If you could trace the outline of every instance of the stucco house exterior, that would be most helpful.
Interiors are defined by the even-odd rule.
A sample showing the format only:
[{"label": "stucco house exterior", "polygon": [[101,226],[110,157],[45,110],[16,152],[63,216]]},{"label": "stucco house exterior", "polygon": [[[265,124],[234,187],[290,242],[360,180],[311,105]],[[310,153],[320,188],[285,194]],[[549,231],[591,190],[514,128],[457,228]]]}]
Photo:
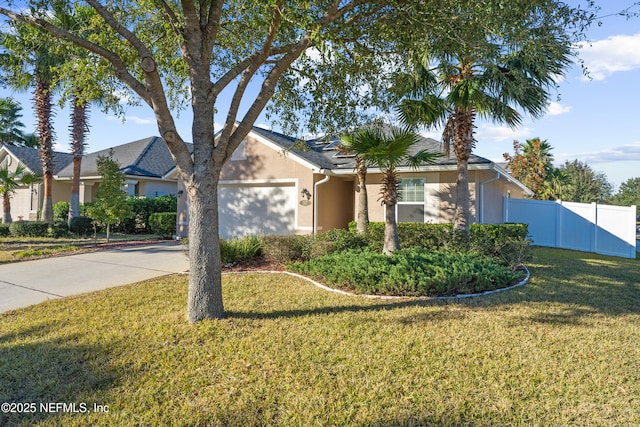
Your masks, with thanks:
[{"label": "stucco house exterior", "polygon": [[[317,139],[303,141],[255,126],[223,168],[219,190],[220,236],[225,237],[266,234],[303,234],[316,233],[335,228],[344,228],[357,217],[359,187],[354,172],[355,159],[336,150],[340,140]],[[452,221],[455,205],[456,161],[443,156],[435,164],[423,166],[416,170],[405,167],[398,168],[401,191],[401,200],[396,208],[398,221],[445,223]],[[524,185],[515,179],[502,167],[484,158],[472,155],[469,162],[469,176],[473,221],[483,223],[502,223],[504,197],[521,198],[531,193]],[[382,175],[379,170],[370,167],[367,177],[367,189],[369,196],[369,213],[371,221],[384,221],[384,207],[377,201]],[[182,183],[178,182],[177,236],[184,237],[188,235],[188,202]],[[440,142],[423,137],[413,149],[420,150],[441,151]],[[167,179],[177,179],[177,173],[173,171],[167,175]]]},{"label": "stucco house exterior", "polygon": [[[165,143],[160,137],[150,137],[85,155],[82,160],[81,167],[80,202],[85,203],[95,200],[96,191],[100,184],[101,178],[97,171],[97,158],[101,155],[107,155],[111,152],[113,157],[121,166],[121,170],[125,173],[127,181],[127,191],[129,195],[149,198],[177,193],[177,179],[167,177],[167,173],[175,168],[175,164]],[[18,189],[11,199],[11,214],[13,219],[35,220],[42,205],[43,183]],[[73,175],[73,157],[70,153],[54,152],[55,165],[52,194],[54,203],[70,200]],[[27,172],[43,175],[37,148],[6,146],[0,148],[0,164],[8,163],[12,171],[20,164],[27,168]]]},{"label": "stucco house exterior", "polygon": [[[11,197],[11,216],[14,221],[21,220],[36,220],[38,212],[41,210],[43,204],[44,188],[44,184],[41,182],[19,188]],[[14,172],[20,166],[24,167],[26,173],[34,174],[39,176],[43,175],[41,163],[37,149],[26,147],[19,147],[0,144],[0,165],[8,165],[10,171]],[[52,195],[54,204],[60,201],[69,201],[71,187],[68,188],[54,179],[52,190]],[[58,152],[54,152],[54,175],[72,162],[72,155],[67,153]]]}]

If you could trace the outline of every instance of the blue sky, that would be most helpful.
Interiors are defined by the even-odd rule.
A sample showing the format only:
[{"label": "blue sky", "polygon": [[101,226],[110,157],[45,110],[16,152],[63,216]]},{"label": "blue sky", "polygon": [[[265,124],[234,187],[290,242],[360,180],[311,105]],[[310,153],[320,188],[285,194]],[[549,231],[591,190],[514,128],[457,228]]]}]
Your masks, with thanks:
[{"label": "blue sky", "polygon": [[[602,26],[594,26],[587,31],[591,42],[580,50],[580,55],[589,69],[592,78],[585,78],[579,65],[572,67],[560,84],[546,115],[538,120],[525,119],[521,127],[515,130],[491,123],[479,122],[476,135],[478,141],[475,153],[495,161],[503,161],[503,152],[512,153],[513,139],[523,141],[536,137],[547,140],[552,147],[557,165],[576,158],[589,164],[594,170],[605,173],[616,188],[627,179],[640,176],[640,43],[640,18],[627,19],[619,15],[602,19]],[[94,106],[91,113],[91,129],[88,138],[88,151],[92,152],[149,136],[159,134],[151,108],[143,106],[127,109],[124,124],[120,118],[100,113]],[[69,151],[69,108],[58,108],[54,125],[57,136],[56,150]],[[23,105],[23,121],[28,132],[36,129],[30,93],[15,93],[0,87],[0,97],[12,96]],[[601,15],[609,15],[630,6],[634,0],[600,0]],[[191,115],[189,111],[183,111],[178,122],[178,129],[185,140],[190,140]],[[261,116],[256,125],[269,125]],[[439,140],[440,135],[437,131],[428,133]]]}]

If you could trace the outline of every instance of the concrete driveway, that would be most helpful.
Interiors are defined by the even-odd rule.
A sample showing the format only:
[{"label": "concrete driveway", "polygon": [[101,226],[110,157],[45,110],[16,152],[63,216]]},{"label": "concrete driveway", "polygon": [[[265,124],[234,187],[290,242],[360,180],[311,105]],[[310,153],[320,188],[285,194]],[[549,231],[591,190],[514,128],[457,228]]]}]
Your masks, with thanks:
[{"label": "concrete driveway", "polygon": [[184,272],[188,270],[188,260],[180,243],[171,242],[158,244],[117,248],[95,252],[0,265],[0,313],[42,302],[51,299],[100,290],[174,273]]}]

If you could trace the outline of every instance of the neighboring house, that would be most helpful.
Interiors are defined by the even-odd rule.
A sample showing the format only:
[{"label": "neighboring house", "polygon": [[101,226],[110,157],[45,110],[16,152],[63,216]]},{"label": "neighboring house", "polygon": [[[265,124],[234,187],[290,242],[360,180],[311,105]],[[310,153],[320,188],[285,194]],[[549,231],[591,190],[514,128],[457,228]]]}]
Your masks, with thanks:
[{"label": "neighboring house", "polygon": [[[356,218],[359,189],[355,177],[353,156],[343,154],[338,151],[339,140],[315,140],[301,141],[276,132],[254,127],[223,168],[219,188],[220,236],[225,237],[266,234],[306,234],[320,232],[335,228],[344,228]],[[445,223],[452,221],[455,207],[456,160],[443,157],[435,164],[423,166],[416,170],[405,167],[399,167],[401,195],[397,208],[398,221]],[[508,174],[505,169],[486,159],[472,155],[469,161],[469,178],[472,207],[471,211],[476,223],[502,223],[504,197],[521,198],[532,193],[525,186]],[[369,197],[369,215],[371,221],[384,221],[384,208],[378,201],[382,173],[375,168],[370,168],[367,177],[367,189]],[[188,233],[188,204],[182,183],[178,181],[178,203],[177,236],[186,237]],[[441,152],[441,143],[429,138],[423,138],[414,148]],[[173,170],[166,178],[177,179],[177,173]]]},{"label": "neighboring house", "polygon": [[[165,178],[166,174],[175,168],[175,164],[167,147],[162,138],[154,136],[85,155],[82,159],[81,170],[80,203],[93,201],[101,180],[101,177],[97,171],[97,156],[107,156],[111,153],[114,160],[120,164],[122,172],[126,175],[127,183],[127,191],[130,196],[155,198],[159,196],[171,194],[175,195],[177,191],[177,180]],[[58,182],[68,184],[68,196],[65,200],[70,198],[71,185],[73,177],[73,164],[71,163],[54,175],[54,179]]]},{"label": "neighboring house", "polygon": [[[175,164],[165,143],[160,137],[149,137],[143,139],[85,155],[82,160],[81,167],[80,202],[85,203],[95,200],[96,191],[100,184],[101,178],[97,171],[97,156],[112,153],[113,157],[121,166],[121,170],[125,173],[127,181],[127,191],[129,195],[150,198],[177,193],[177,179],[166,178],[167,174],[175,168]],[[14,220],[23,219],[35,220],[38,212],[42,206],[42,183],[26,188],[18,189],[11,199],[11,213]],[[54,152],[54,162],[53,203],[70,200],[73,172],[73,156],[68,153]],[[43,175],[37,149],[25,147],[3,146],[0,149],[0,164],[7,161],[13,169],[19,164],[26,166],[28,172]]]},{"label": "neighboring house", "polygon": [[[38,213],[42,208],[44,192],[43,190],[44,184],[41,182],[26,187],[20,188],[11,196],[11,215],[14,221],[21,220],[36,220]],[[27,147],[20,147],[0,144],[0,164],[8,164],[11,171],[15,171],[19,164],[25,168],[25,172],[41,176],[43,175],[38,149]],[[69,201],[70,195],[70,185],[67,190],[66,186],[54,180],[52,191],[54,204],[60,201]],[[54,175],[72,162],[72,155],[67,153],[58,152],[54,152]]]}]

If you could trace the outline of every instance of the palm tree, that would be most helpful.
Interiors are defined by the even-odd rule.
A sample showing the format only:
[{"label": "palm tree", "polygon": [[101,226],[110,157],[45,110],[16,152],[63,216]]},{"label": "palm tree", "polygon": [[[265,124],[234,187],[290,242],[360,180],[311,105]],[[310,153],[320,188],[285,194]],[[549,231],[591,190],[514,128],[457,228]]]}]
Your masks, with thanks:
[{"label": "palm tree", "polygon": [[53,224],[52,193],[54,162],[53,148],[54,136],[52,121],[53,110],[52,95],[53,83],[55,76],[55,66],[61,62],[62,55],[58,50],[61,46],[55,43],[47,34],[33,27],[12,21],[12,32],[3,34],[1,44],[8,53],[2,56],[0,66],[3,70],[9,85],[19,90],[25,90],[34,86],[34,95],[36,116],[38,120],[39,153],[44,177],[44,200],[42,210],[42,220]]},{"label": "palm tree", "polygon": [[72,123],[70,127],[72,140],[71,143],[73,159],[73,177],[68,218],[69,224],[71,223],[71,219],[80,215],[80,199],[79,195],[80,185],[81,161],[84,154],[85,142],[88,129],[88,104],[81,98],[76,96],[72,100]]},{"label": "palm tree", "polygon": [[7,164],[6,164],[0,168],[0,193],[3,199],[3,210],[2,223],[12,223],[10,200],[11,196],[20,186],[29,185],[37,181],[40,178],[35,175],[29,173],[25,173],[25,169],[23,166],[19,166],[12,172]]},{"label": "palm tree", "polygon": [[[366,233],[369,224],[368,205],[368,195],[366,185],[366,177],[368,166],[367,162],[360,155],[355,154],[355,170],[358,183],[358,196],[357,233],[362,234]],[[343,136],[341,138],[342,142],[338,148],[339,151],[345,154],[354,153],[356,148],[361,152],[367,152],[377,141],[366,139],[369,133],[361,131]]]},{"label": "palm tree", "polygon": [[[473,15],[473,11],[460,8],[461,18],[451,32],[455,37],[429,45],[422,57],[415,60],[413,73],[404,75],[398,90],[404,98],[399,104],[398,113],[403,123],[415,126],[443,126],[443,142],[446,153],[454,152],[457,160],[456,205],[453,223],[454,229],[468,232],[470,223],[470,199],[468,177],[468,161],[476,142],[474,135],[475,121],[478,117],[505,124],[513,128],[521,124],[521,116],[516,107],[536,118],[543,115],[549,102],[548,90],[570,62],[570,46],[552,32],[545,32],[533,27],[526,32],[528,39],[517,38],[526,33],[515,31],[512,40],[508,36],[486,30]],[[464,14],[469,15],[469,19],[464,19]]]},{"label": "palm tree", "polygon": [[362,165],[375,165],[380,169],[383,175],[379,200],[385,207],[385,225],[383,253],[389,255],[400,248],[398,236],[396,217],[396,209],[399,193],[399,184],[397,176],[397,168],[404,165],[414,169],[422,165],[433,162],[439,155],[439,153],[432,153],[426,150],[421,150],[411,155],[412,148],[420,141],[420,136],[412,131],[394,128],[387,132],[378,127],[370,127],[360,131],[353,137],[348,139],[349,148],[360,159]]},{"label": "palm tree", "polygon": [[24,135],[22,129],[25,125],[19,119],[23,116],[19,113],[22,109],[19,103],[12,98],[0,98],[0,143],[11,145],[21,145],[24,141]]}]

